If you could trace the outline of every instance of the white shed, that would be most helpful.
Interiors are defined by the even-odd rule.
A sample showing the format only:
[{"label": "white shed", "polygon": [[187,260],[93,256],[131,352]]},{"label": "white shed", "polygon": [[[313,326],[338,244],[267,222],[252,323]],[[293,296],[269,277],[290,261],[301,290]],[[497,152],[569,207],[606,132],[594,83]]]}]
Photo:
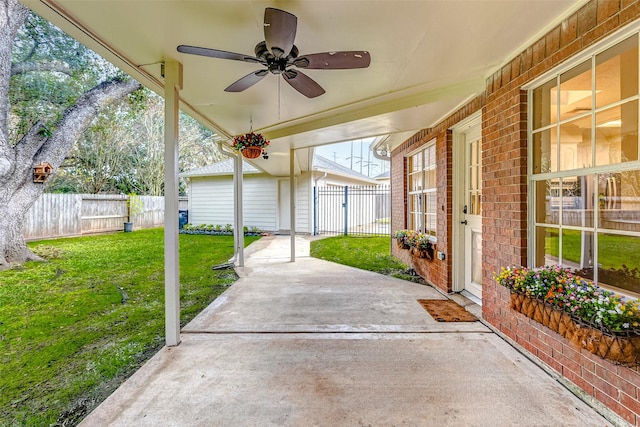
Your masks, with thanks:
[{"label": "white shed", "polygon": [[[288,177],[280,177],[269,175],[243,160],[243,222],[246,227],[256,227],[264,231],[286,234],[290,229],[290,186]],[[195,225],[206,224],[219,225],[233,224],[234,213],[233,192],[233,158],[180,174],[188,180],[189,210],[189,223]],[[296,219],[295,230],[299,233],[313,233],[313,186],[318,185],[375,185],[377,180],[365,176],[316,154],[311,171],[302,171],[295,177],[296,199]]]}]

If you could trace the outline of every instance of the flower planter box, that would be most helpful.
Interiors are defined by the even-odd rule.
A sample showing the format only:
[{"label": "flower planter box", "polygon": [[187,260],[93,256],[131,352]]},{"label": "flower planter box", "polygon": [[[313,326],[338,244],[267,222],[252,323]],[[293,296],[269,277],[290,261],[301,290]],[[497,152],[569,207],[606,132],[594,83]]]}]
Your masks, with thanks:
[{"label": "flower planter box", "polygon": [[409,249],[410,247],[405,241],[404,239],[397,239],[396,241],[398,249]]},{"label": "flower planter box", "polygon": [[420,249],[415,247],[411,247],[410,252],[412,256],[419,258],[424,258],[430,260],[432,259],[431,253],[432,255],[433,251],[434,250]]},{"label": "flower planter box", "polygon": [[601,329],[572,318],[569,314],[565,313],[542,301],[531,298],[525,295],[511,292],[510,297],[510,308],[543,325],[571,341],[575,346],[585,349],[591,353],[619,364],[630,366],[636,366],[640,364],[640,335],[638,331],[616,332]]}]

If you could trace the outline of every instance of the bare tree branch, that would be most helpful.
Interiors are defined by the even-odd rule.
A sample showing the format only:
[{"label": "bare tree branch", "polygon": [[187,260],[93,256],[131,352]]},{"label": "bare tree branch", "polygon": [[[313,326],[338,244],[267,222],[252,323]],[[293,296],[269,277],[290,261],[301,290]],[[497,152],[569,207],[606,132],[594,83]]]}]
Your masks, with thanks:
[{"label": "bare tree branch", "polygon": [[[66,111],[56,129],[36,157],[46,157],[51,164],[59,165],[71,148],[97,115],[101,109],[126,96],[130,93],[141,88],[141,84],[134,80],[110,80],[100,84],[84,94],[77,100],[75,104]],[[36,163],[40,161],[36,158]]]},{"label": "bare tree branch", "polygon": [[68,75],[72,75],[73,72],[71,68],[66,64],[58,62],[50,62],[46,63],[16,63],[12,64],[11,69],[11,76],[13,76],[30,72],[56,72]]}]

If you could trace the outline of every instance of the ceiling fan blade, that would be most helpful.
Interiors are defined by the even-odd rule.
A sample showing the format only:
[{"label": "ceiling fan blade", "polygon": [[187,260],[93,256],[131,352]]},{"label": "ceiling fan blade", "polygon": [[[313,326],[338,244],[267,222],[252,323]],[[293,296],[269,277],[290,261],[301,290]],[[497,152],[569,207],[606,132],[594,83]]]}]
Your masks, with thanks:
[{"label": "ceiling fan blade", "polygon": [[369,52],[365,51],[339,51],[335,52],[327,52],[304,55],[297,58],[293,61],[294,65],[300,68],[311,69],[346,69],[367,68],[370,64],[371,60]]},{"label": "ceiling fan blade", "polygon": [[227,92],[241,92],[254,85],[260,81],[268,74],[268,70],[262,69],[251,73],[241,78],[229,86],[224,90]]},{"label": "ceiling fan blade", "polygon": [[297,28],[297,17],[294,15],[282,10],[273,8],[266,8],[264,18],[264,28],[265,40],[267,47],[276,58],[284,57],[288,56],[293,46]]},{"label": "ceiling fan blade", "polygon": [[254,63],[260,63],[261,61],[257,58],[250,55],[243,54],[237,53],[214,49],[193,46],[185,45],[180,45],[176,48],[179,52],[184,53],[217,58],[235,60]]},{"label": "ceiling fan blade", "polygon": [[287,70],[282,74],[286,82],[290,84],[296,90],[309,98],[314,98],[325,93],[325,90],[315,81],[306,75],[299,71],[293,70]]}]

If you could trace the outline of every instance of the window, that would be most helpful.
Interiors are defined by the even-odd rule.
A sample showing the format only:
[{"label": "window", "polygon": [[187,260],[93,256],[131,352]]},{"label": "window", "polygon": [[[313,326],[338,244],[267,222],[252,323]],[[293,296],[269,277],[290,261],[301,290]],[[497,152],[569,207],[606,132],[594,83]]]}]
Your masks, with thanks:
[{"label": "window", "polygon": [[603,286],[636,296],[640,296],[640,167],[638,137],[639,96],[638,33],[615,45],[597,52],[570,69],[561,72],[529,91],[530,111],[530,188],[533,212],[532,261],[536,266],[556,264],[568,267]]},{"label": "window", "polygon": [[409,206],[408,211],[408,223],[410,229],[419,230],[431,235],[436,236],[436,163],[435,140],[426,145],[426,147],[408,157],[408,185],[409,193],[408,202]]}]

